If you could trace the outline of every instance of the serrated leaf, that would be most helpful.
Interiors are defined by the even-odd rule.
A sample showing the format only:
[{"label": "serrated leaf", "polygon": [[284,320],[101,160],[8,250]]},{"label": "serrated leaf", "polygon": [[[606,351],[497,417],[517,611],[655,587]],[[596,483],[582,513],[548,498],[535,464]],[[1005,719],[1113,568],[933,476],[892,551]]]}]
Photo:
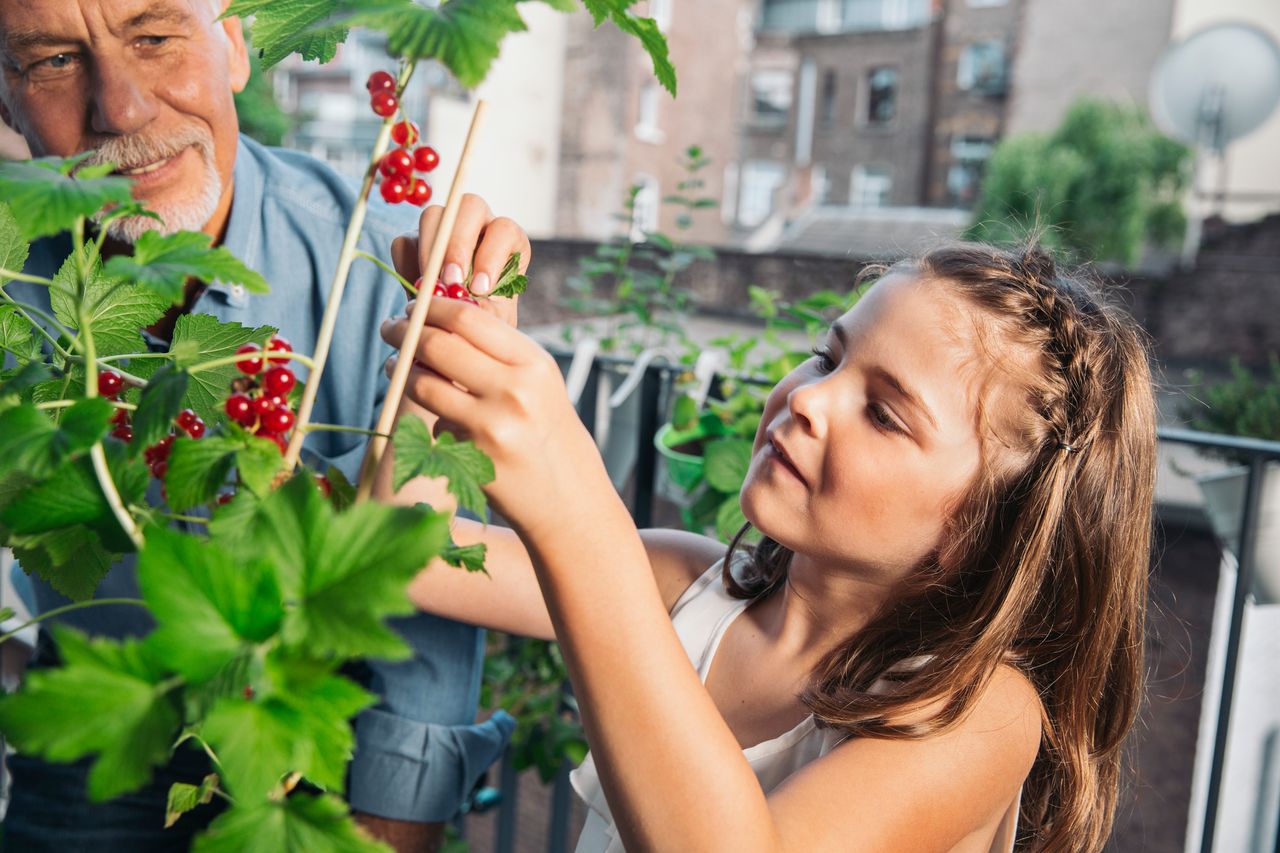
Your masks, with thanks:
[{"label": "serrated leaf", "polygon": [[630,14],[628,10],[636,0],[583,0],[584,5],[591,14],[597,27],[608,17],[620,30],[637,38],[650,57],[655,75],[661,85],[674,97],[678,94],[675,70],[670,61],[666,39],[654,20],[650,18],[641,18]]},{"label": "serrated leaf", "polygon": [[270,493],[276,478],[282,467],[282,457],[278,445],[272,440],[259,437],[249,437],[243,446],[237,451],[236,460],[238,474],[243,486],[263,498]]},{"label": "serrated leaf", "polygon": [[724,500],[717,509],[715,520],[717,536],[724,542],[730,542],[746,522],[745,516],[742,512],[738,494],[733,494]]},{"label": "serrated leaf", "polygon": [[169,505],[175,512],[183,512],[192,507],[211,502],[227,482],[229,473],[241,444],[231,439],[219,436],[208,436],[200,440],[180,439],[175,441],[170,452],[165,480],[166,491]]},{"label": "serrated leaf", "polygon": [[145,546],[138,557],[138,584],[159,626],[147,639],[159,658],[194,684],[211,678],[249,646],[265,642],[279,630],[285,610],[274,568],[268,561],[238,558],[211,541],[204,541],[163,528],[148,529]]},{"label": "serrated leaf", "polygon": [[237,491],[229,502],[216,507],[209,528],[210,534],[221,542],[247,542],[252,530],[254,519],[261,502],[259,497],[246,489]]},{"label": "serrated leaf", "polygon": [[509,257],[499,275],[497,283],[493,290],[489,295],[499,297],[512,297],[523,293],[527,288],[527,277],[519,273],[519,266],[522,255],[517,251]]},{"label": "serrated leaf", "polygon": [[60,593],[76,602],[90,599],[115,562],[115,556],[104,547],[99,536],[91,529],[81,526],[72,526],[32,535],[13,537],[9,543],[24,571],[42,578]]},{"label": "serrated leaf", "polygon": [[470,572],[481,572],[488,574],[484,564],[486,553],[486,546],[482,543],[460,546],[450,540],[441,554],[441,558],[448,564],[457,568],[463,568]]},{"label": "serrated leaf", "polygon": [[247,267],[224,247],[210,248],[212,237],[201,232],[182,231],[166,235],[153,231],[146,231],[137,239],[132,256],[115,256],[108,260],[104,269],[107,276],[142,286],[174,304],[183,302],[185,284],[188,278],[195,278],[205,282],[219,281],[226,284],[238,284],[255,293],[266,293],[270,289],[261,275]]},{"label": "serrated leaf", "polygon": [[472,512],[483,519],[487,517],[487,505],[482,489],[485,484],[493,481],[495,474],[492,461],[471,442],[458,442],[451,433],[442,433],[438,440],[433,440],[430,431],[422,421],[415,417],[404,417],[399,420],[393,436],[394,455],[393,484],[397,491],[416,476],[448,477],[448,491],[455,497],[459,506]]},{"label": "serrated leaf", "polygon": [[[48,479],[27,489],[0,511],[0,521],[17,534],[37,534],[77,524],[85,524],[94,528],[103,538],[108,548],[131,549],[102,492],[89,458],[85,456],[61,465]],[[147,471],[141,464],[130,464],[124,457],[123,448],[113,442],[107,445],[108,466],[118,491],[126,504],[144,501],[147,479]]]},{"label": "serrated leaf", "polygon": [[30,405],[17,406],[0,413],[0,471],[21,470],[37,478],[44,478],[50,475],[69,458],[88,449],[105,435],[114,408],[103,398],[80,399],[64,411],[60,422],[55,425],[46,414]]},{"label": "serrated leaf", "polygon": [[0,197],[6,200],[13,211],[21,237],[28,241],[62,232],[71,228],[78,217],[89,217],[109,203],[131,203],[131,181],[122,177],[99,177],[73,178],[63,173],[72,161],[56,158],[40,158],[23,161],[0,161]]},{"label": "serrated leaf", "polygon": [[[8,204],[0,201],[0,267],[15,272],[23,271],[29,252],[29,241],[23,237],[20,226]],[[10,279],[0,274],[0,287]]]},{"label": "serrated leaf", "polygon": [[348,479],[343,471],[335,466],[330,466],[325,475],[330,485],[330,501],[336,510],[341,512],[354,505],[356,498],[356,488]]},{"label": "serrated leaf", "polygon": [[69,762],[94,753],[98,754],[87,779],[90,800],[101,801],[139,788],[149,780],[152,767],[165,762],[181,721],[176,706],[160,685],[166,675],[144,653],[136,641],[89,640],[66,627],[53,628],[65,666],[28,672],[22,690],[0,700],[0,729],[21,751],[55,762]]},{"label": "serrated leaf", "polygon": [[173,783],[168,790],[164,828],[169,829],[184,815],[197,807],[211,802],[218,784],[218,774],[207,774],[199,786],[180,782]]},{"label": "serrated leaf", "polygon": [[233,807],[212,822],[208,831],[196,838],[192,853],[391,853],[390,848],[365,836],[351,817],[345,804],[335,797],[299,794],[280,801],[266,801]]},{"label": "serrated leaf", "polygon": [[169,435],[176,416],[182,409],[189,381],[189,375],[182,369],[166,364],[159,369],[148,381],[147,385],[142,391],[138,407],[132,416],[133,439],[129,446],[131,455],[135,455]]},{"label": "serrated leaf", "polygon": [[0,305],[0,362],[4,357],[4,352],[10,353],[19,365],[42,360],[42,351],[40,341],[32,324],[18,312],[17,308],[11,305]]},{"label": "serrated leaf", "polygon": [[252,16],[253,22],[250,32],[252,44],[259,54],[263,71],[268,70],[291,53],[297,53],[304,59],[326,63],[333,59],[338,45],[347,39],[347,27],[339,24],[325,25],[340,4],[335,0],[235,0],[221,17],[237,16],[245,18]]},{"label": "serrated leaf", "polygon": [[[180,317],[175,324],[170,353],[175,355],[175,364],[180,367],[189,368],[201,362],[209,361],[234,354],[241,345],[251,342],[265,344],[278,330],[267,326],[250,329],[236,323],[224,323],[208,314],[188,314]],[[226,421],[223,403],[229,392],[230,383],[241,374],[232,363],[222,367],[192,372],[185,402],[210,426]]]},{"label": "serrated leaf", "polygon": [[322,496],[309,475],[296,476],[264,500],[254,521],[254,544],[276,562],[285,598],[296,603],[287,614],[283,634],[286,646],[311,649],[312,653],[356,656],[403,657],[408,651],[400,636],[382,622],[385,617],[413,612],[405,590],[410,579],[443,549],[447,536],[447,518],[425,509],[387,506],[368,501],[337,514]]},{"label": "serrated leaf", "polygon": [[33,386],[50,380],[52,376],[50,368],[41,361],[32,361],[8,375],[6,379],[0,384],[0,395],[10,395],[17,394]]},{"label": "serrated leaf", "polygon": [[750,465],[753,442],[743,439],[720,439],[708,444],[705,449],[705,477],[712,487],[719,491],[736,495],[740,490]]},{"label": "serrated leaf", "polygon": [[[168,301],[143,287],[123,283],[103,273],[101,266],[94,266],[85,289],[83,308],[89,320],[89,326],[94,336],[95,350],[98,357],[143,352],[147,349],[140,330],[155,323],[169,307]],[[54,284],[50,289],[50,300],[55,317],[67,328],[78,329],[80,324],[76,301],[78,275],[73,256],[65,261],[54,277]]]}]

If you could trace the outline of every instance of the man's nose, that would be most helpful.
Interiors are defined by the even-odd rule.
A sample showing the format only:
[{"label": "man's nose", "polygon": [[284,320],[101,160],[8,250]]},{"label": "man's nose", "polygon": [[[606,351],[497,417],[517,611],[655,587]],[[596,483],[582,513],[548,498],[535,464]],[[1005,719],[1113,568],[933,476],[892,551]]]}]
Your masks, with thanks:
[{"label": "man's nose", "polygon": [[104,135],[128,135],[145,128],[154,118],[157,112],[157,103],[151,91],[151,81],[142,79],[130,68],[117,66],[109,67],[104,63],[95,68],[95,75],[91,119],[92,131]]}]

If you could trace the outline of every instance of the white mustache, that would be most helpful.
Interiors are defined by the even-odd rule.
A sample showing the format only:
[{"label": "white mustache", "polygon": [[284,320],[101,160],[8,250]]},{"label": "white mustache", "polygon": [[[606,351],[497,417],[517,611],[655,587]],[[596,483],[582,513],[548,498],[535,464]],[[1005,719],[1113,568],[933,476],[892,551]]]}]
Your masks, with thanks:
[{"label": "white mustache", "polygon": [[213,143],[211,136],[200,128],[188,126],[161,139],[153,139],[138,135],[114,137],[107,140],[91,152],[81,166],[114,163],[120,171],[138,168],[173,157],[188,147],[196,147],[206,162],[212,162]]}]

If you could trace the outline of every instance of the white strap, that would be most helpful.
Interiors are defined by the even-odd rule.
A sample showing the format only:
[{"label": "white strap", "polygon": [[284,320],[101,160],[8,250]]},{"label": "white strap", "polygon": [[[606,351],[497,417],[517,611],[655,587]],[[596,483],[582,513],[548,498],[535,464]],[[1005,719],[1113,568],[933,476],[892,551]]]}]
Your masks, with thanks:
[{"label": "white strap", "polygon": [[566,374],[565,383],[569,398],[572,404],[576,406],[585,388],[595,358],[599,350],[600,344],[599,339],[592,337],[581,338],[576,344],[570,364]]}]

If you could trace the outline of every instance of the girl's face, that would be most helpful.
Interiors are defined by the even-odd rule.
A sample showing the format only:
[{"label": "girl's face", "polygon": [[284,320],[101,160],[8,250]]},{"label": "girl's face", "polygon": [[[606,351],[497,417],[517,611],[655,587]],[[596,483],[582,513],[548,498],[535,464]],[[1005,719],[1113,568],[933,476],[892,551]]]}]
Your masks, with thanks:
[{"label": "girl's face", "polygon": [[904,274],[890,274],[876,284],[850,311],[835,322],[813,357],[795,369],[774,388],[767,401],[741,497],[744,514],[759,530],[801,555],[886,581],[901,577],[940,544],[948,516],[974,480],[980,461],[978,404],[987,360],[978,344],[972,310],[943,285]]}]

